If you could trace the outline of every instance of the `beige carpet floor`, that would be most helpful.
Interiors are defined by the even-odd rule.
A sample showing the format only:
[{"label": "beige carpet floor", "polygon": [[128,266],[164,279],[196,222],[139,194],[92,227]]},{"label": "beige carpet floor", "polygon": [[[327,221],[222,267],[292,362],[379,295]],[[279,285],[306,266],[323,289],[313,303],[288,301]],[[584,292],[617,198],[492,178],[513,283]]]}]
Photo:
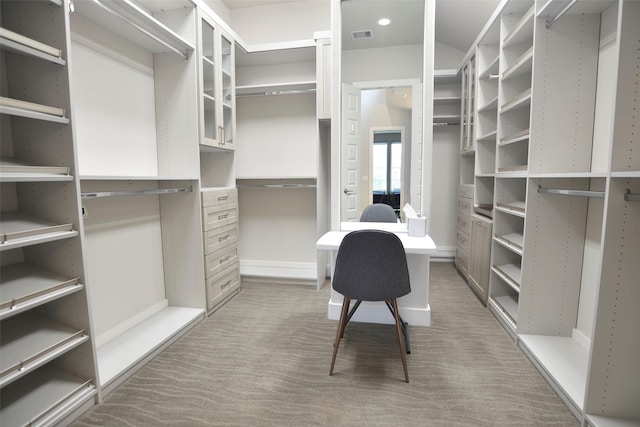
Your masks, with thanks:
[{"label": "beige carpet floor", "polygon": [[459,276],[451,263],[432,263],[430,302],[432,309],[432,326],[410,328],[412,352],[408,357],[410,384],[404,383],[394,326],[351,323],[339,350],[334,377],[328,375],[336,323],[327,319],[328,285],[318,292],[310,287],[290,285],[245,284],[240,294],[145,366],[105,398],[104,403],[95,407],[76,421],[75,426],[199,426],[203,425],[268,426],[579,426],[578,422],[553,390]]}]

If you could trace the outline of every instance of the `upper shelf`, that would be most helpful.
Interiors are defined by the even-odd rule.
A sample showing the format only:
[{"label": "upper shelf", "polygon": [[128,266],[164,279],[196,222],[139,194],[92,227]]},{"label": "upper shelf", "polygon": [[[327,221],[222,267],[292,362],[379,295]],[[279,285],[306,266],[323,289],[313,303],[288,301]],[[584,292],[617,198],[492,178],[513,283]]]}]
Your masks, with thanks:
[{"label": "upper shelf", "polygon": [[0,47],[4,50],[15,52],[24,55],[35,57],[61,65],[65,65],[66,61],[62,57],[62,51],[56,48],[29,38],[22,35],[0,27]]},{"label": "upper shelf", "polygon": [[32,182],[55,181],[70,181],[74,178],[70,173],[70,168],[65,166],[42,166],[25,164],[11,159],[2,159],[0,162],[0,182]]},{"label": "upper shelf", "polygon": [[533,5],[522,17],[516,24],[512,32],[505,37],[503,41],[503,47],[512,46],[528,40],[532,40],[533,36],[533,32],[535,9],[535,5]]},{"label": "upper shelf", "polygon": [[75,11],[89,19],[113,31],[113,32],[152,53],[162,53],[173,52],[186,59],[193,52],[194,47],[173,31],[155,18],[146,10],[129,0],[84,0],[74,2]]},{"label": "upper shelf", "polygon": [[260,96],[267,95],[282,95],[315,92],[316,86],[316,81],[302,81],[300,82],[279,83],[269,84],[261,84],[236,86],[236,97]]}]

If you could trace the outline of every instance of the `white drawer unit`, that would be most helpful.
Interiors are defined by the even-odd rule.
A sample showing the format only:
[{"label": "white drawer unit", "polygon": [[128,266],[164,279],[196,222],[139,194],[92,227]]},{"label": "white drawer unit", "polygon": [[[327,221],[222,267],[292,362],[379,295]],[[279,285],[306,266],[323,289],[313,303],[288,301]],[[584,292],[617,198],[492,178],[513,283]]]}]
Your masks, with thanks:
[{"label": "white drawer unit", "polygon": [[207,310],[211,312],[218,308],[238,292],[240,287],[238,244],[238,200],[236,188],[211,188],[203,190],[201,194],[202,198],[204,241],[205,269]]}]

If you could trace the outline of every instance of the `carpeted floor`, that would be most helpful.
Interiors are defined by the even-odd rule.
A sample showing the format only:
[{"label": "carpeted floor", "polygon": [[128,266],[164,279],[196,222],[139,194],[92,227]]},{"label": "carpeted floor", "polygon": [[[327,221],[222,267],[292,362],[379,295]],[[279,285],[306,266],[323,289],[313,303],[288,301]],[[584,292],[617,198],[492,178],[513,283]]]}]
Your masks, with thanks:
[{"label": "carpeted floor", "polygon": [[328,375],[336,323],[327,319],[328,285],[319,292],[310,287],[287,285],[245,285],[239,295],[148,364],[106,397],[104,403],[95,407],[76,421],[75,426],[154,426],[161,425],[184,426],[213,425],[269,426],[579,426],[578,422],[548,384],[462,280],[451,263],[432,263],[430,284],[431,328],[415,327],[410,329],[412,352],[408,357],[410,384],[404,383],[394,326],[351,323],[339,350],[334,377]]}]

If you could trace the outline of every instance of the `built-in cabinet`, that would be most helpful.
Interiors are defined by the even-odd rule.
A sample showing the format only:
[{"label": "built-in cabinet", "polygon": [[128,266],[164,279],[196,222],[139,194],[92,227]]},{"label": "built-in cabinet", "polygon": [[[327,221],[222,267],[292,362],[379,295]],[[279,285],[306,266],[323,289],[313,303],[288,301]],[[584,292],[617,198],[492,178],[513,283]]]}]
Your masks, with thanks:
[{"label": "built-in cabinet", "polygon": [[0,419],[3,425],[51,424],[68,422],[70,414],[86,409],[98,400],[98,377],[95,361],[95,344],[83,258],[82,227],[80,212],[80,190],[74,131],[72,126],[73,108],[70,95],[69,24],[65,2],[1,1],[0,6],[0,202]]},{"label": "built-in cabinet", "polygon": [[474,291],[482,302],[486,305],[488,296],[489,280],[489,271],[491,248],[491,241],[492,221],[484,216],[474,213],[471,217],[470,248],[469,251],[468,276],[468,284]]},{"label": "built-in cabinet", "polygon": [[[640,176],[637,123],[639,74],[640,4],[634,1],[563,2],[559,1],[503,1],[467,57],[477,59],[474,180],[476,212],[488,214],[482,205],[492,197],[490,208],[493,218],[488,307],[547,379],[580,421],[591,426],[626,425],[640,422],[640,370],[635,356],[640,349],[639,320],[638,266],[640,214],[637,195]],[[462,152],[461,167],[470,164]],[[462,148],[470,137],[462,133]],[[472,230],[471,248],[476,235]],[[470,66],[467,59],[461,69]]]}]

